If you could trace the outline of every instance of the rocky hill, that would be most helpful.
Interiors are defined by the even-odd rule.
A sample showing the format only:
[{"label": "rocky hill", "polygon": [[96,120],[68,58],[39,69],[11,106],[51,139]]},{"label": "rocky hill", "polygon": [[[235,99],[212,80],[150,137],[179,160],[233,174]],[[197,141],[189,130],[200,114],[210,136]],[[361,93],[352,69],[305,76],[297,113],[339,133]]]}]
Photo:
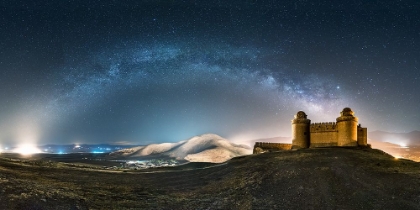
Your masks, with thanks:
[{"label": "rocky hill", "polygon": [[183,160],[191,162],[206,162],[219,163],[224,162],[234,157],[251,154],[252,150],[250,147],[234,144],[223,138],[215,134],[205,134],[200,136],[196,136],[187,140],[176,143],[151,144],[146,146],[141,146],[117,151],[110,154],[113,158],[137,159],[135,158],[174,158],[178,160]]},{"label": "rocky hill", "polygon": [[[397,159],[379,150],[354,148],[321,148],[293,151],[286,151],[238,157],[222,164],[207,166],[198,170],[181,168],[177,171],[173,170],[166,172],[161,168],[146,171],[108,172],[85,169],[71,168],[61,164],[33,162],[29,161],[21,162],[11,159],[0,158],[0,190],[0,209],[203,209],[420,209],[420,164],[409,160]],[[194,163],[199,169],[201,164]]]}]

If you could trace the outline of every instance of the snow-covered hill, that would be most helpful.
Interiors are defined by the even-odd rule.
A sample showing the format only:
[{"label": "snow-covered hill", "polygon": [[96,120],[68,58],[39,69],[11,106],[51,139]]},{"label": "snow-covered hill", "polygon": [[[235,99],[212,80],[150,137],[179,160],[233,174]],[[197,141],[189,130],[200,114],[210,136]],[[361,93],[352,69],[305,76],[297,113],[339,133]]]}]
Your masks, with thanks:
[{"label": "snow-covered hill", "polygon": [[117,151],[110,154],[115,157],[133,158],[162,157],[175,158],[179,160],[186,160],[190,162],[206,162],[219,163],[224,162],[234,157],[238,156],[247,155],[252,153],[252,149],[243,145],[236,145],[221,137],[215,134],[205,134],[200,136],[196,136],[190,139],[176,143],[151,144],[146,146],[141,146]]}]

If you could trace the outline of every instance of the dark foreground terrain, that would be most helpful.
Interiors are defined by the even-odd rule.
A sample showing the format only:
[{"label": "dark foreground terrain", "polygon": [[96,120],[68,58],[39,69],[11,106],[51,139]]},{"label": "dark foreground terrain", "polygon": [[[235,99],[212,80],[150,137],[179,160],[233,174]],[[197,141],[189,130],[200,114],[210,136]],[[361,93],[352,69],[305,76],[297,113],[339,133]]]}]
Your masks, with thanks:
[{"label": "dark foreground terrain", "polygon": [[[79,167],[54,161],[36,160],[23,160],[0,157],[0,209],[420,209],[420,163],[394,158],[378,150],[365,149],[326,148],[260,154],[236,158],[224,164],[192,170],[188,167],[183,166],[178,170],[165,171],[161,168],[157,170],[125,171],[108,171],[87,167]],[[200,164],[196,164],[195,167],[200,168]]]}]

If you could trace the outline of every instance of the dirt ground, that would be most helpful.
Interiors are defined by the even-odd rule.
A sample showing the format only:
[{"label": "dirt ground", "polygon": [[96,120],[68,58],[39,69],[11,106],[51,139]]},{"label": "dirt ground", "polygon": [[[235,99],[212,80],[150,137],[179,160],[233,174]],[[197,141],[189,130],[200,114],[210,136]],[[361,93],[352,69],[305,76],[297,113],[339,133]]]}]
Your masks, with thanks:
[{"label": "dirt ground", "polygon": [[194,164],[195,170],[184,166],[177,170],[170,170],[112,171],[102,170],[96,167],[80,167],[70,164],[46,160],[26,160],[0,156],[0,209],[420,209],[420,163],[401,159],[396,159],[379,150],[338,148],[322,148],[259,154],[235,158],[225,164],[217,165],[207,165],[203,168],[198,164]]}]

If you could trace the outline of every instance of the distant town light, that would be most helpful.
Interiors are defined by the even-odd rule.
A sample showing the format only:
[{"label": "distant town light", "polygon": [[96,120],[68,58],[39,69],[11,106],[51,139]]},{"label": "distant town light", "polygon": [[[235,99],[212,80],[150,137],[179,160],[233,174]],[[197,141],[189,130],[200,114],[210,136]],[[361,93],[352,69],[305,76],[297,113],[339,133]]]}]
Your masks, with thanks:
[{"label": "distant town light", "polygon": [[401,148],[408,148],[407,144],[403,142],[399,142],[398,145],[400,145]]},{"label": "distant town light", "polygon": [[18,153],[24,155],[29,155],[38,153],[42,153],[42,151],[34,145],[28,144],[24,144],[17,147],[17,148],[13,150],[14,153]]}]

